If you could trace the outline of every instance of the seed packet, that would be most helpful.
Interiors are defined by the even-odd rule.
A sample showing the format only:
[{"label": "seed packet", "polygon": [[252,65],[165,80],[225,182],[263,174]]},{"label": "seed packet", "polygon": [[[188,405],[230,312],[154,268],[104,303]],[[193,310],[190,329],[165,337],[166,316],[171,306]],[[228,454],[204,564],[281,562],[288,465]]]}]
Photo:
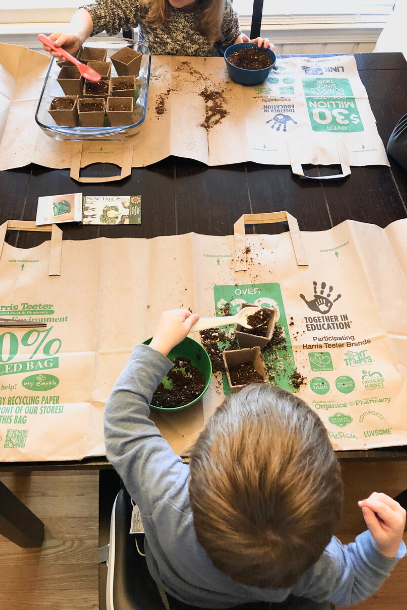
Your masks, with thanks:
[{"label": "seed packet", "polygon": [[83,198],[83,224],[109,225],[126,224],[141,224],[141,196],[87,196]]},{"label": "seed packet", "polygon": [[38,202],[36,221],[36,225],[45,225],[54,223],[75,222],[82,222],[82,194],[80,193],[71,194],[39,197]]},{"label": "seed packet", "polygon": [[41,225],[68,222],[81,222],[86,225],[141,224],[141,196],[82,196],[82,192],[73,194],[39,197],[38,202],[36,224]]}]

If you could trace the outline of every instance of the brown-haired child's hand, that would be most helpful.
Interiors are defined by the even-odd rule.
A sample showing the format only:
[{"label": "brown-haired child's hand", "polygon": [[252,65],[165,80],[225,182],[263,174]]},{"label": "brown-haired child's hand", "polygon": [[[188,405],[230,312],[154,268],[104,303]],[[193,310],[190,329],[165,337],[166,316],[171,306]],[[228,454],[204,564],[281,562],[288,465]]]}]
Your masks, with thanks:
[{"label": "brown-haired child's hand", "polygon": [[[80,47],[82,43],[78,36],[68,33],[59,32],[55,32],[48,37],[52,40],[57,46],[62,47],[69,53],[75,56]],[[56,52],[52,50],[45,44],[43,44],[44,50],[51,53],[55,57],[60,59],[64,59],[64,57]]]},{"label": "brown-haired child's hand", "polygon": [[199,314],[192,314],[188,309],[177,309],[163,312],[151,342],[150,346],[159,351],[166,357],[171,349],[183,340],[189,333],[192,327],[199,319]]},{"label": "brown-haired child's hand", "polygon": [[394,558],[398,551],[402,538],[406,521],[406,511],[401,507],[399,503],[385,494],[374,492],[366,499],[358,502],[359,507],[361,507],[366,524],[374,540],[375,545],[378,551],[383,555],[389,558]]},{"label": "brown-haired child's hand", "polygon": [[274,44],[270,43],[269,39],[267,38],[263,38],[259,37],[255,39],[250,40],[248,36],[241,34],[235,42],[235,44],[243,42],[248,42],[255,43],[257,44],[259,48],[263,46],[265,49],[269,48],[274,51]]}]

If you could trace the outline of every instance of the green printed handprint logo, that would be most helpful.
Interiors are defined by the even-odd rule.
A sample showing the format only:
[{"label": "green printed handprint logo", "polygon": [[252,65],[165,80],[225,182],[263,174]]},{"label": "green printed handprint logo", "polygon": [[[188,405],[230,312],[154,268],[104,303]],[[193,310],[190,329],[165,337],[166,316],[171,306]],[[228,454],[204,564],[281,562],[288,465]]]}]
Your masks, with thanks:
[{"label": "green printed handprint logo", "polygon": [[314,297],[312,300],[308,301],[303,294],[298,295],[304,300],[310,310],[315,311],[319,313],[324,315],[329,313],[333,305],[337,300],[341,298],[341,294],[337,294],[336,298],[330,300],[331,295],[332,295],[333,288],[331,285],[326,296],[324,294],[326,286],[327,286],[325,282],[322,282],[320,290],[318,294],[317,286],[317,282],[315,281],[313,282],[314,290]]}]

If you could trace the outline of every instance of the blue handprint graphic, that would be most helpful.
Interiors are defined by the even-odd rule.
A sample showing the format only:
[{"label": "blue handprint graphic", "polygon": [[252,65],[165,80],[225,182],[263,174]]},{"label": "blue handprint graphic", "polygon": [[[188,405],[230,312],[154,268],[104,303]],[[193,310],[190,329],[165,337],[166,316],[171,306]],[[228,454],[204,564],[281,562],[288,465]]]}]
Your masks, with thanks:
[{"label": "blue handprint graphic", "polygon": [[268,121],[266,121],[266,124],[272,122],[271,129],[274,129],[276,126],[276,131],[280,131],[280,130],[283,125],[283,132],[285,132],[287,128],[287,123],[292,122],[297,125],[297,123],[291,116],[278,113],[280,114],[276,114],[273,118]]}]

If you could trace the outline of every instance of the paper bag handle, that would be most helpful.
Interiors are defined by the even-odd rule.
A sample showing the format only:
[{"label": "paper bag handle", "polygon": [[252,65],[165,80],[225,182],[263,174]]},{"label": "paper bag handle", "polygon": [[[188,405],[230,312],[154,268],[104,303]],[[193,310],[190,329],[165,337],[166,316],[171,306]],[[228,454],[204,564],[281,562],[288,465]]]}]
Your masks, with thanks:
[{"label": "paper bag handle", "polygon": [[56,224],[37,226],[34,221],[14,221],[10,220],[0,225],[0,259],[2,254],[5,238],[7,230],[31,231],[44,232],[51,232],[51,234],[49,268],[49,276],[60,276],[61,272],[62,240],[63,232]]},{"label": "paper bag handle", "polygon": [[258,214],[243,214],[234,225],[234,244],[235,248],[234,259],[234,267],[235,271],[242,271],[247,270],[247,260],[246,245],[245,224],[267,224],[281,222],[288,222],[290,234],[297,263],[298,266],[308,266],[307,258],[300,231],[298,224],[297,219],[287,212],[282,211],[280,212]]},{"label": "paper bag handle", "polygon": [[122,163],[120,175],[107,177],[81,177],[80,174],[83,149],[82,144],[77,153],[73,155],[70,176],[73,179],[78,182],[85,183],[99,183],[110,182],[120,180],[130,175],[132,168],[133,145],[127,142],[126,142],[123,149]]},{"label": "paper bag handle", "polygon": [[301,163],[297,157],[297,150],[293,145],[286,142],[289,157],[293,173],[307,179],[325,180],[328,179],[339,179],[347,176],[351,174],[351,172],[347,150],[346,145],[343,141],[336,141],[337,146],[339,161],[343,173],[327,176],[308,176],[304,174]]}]

